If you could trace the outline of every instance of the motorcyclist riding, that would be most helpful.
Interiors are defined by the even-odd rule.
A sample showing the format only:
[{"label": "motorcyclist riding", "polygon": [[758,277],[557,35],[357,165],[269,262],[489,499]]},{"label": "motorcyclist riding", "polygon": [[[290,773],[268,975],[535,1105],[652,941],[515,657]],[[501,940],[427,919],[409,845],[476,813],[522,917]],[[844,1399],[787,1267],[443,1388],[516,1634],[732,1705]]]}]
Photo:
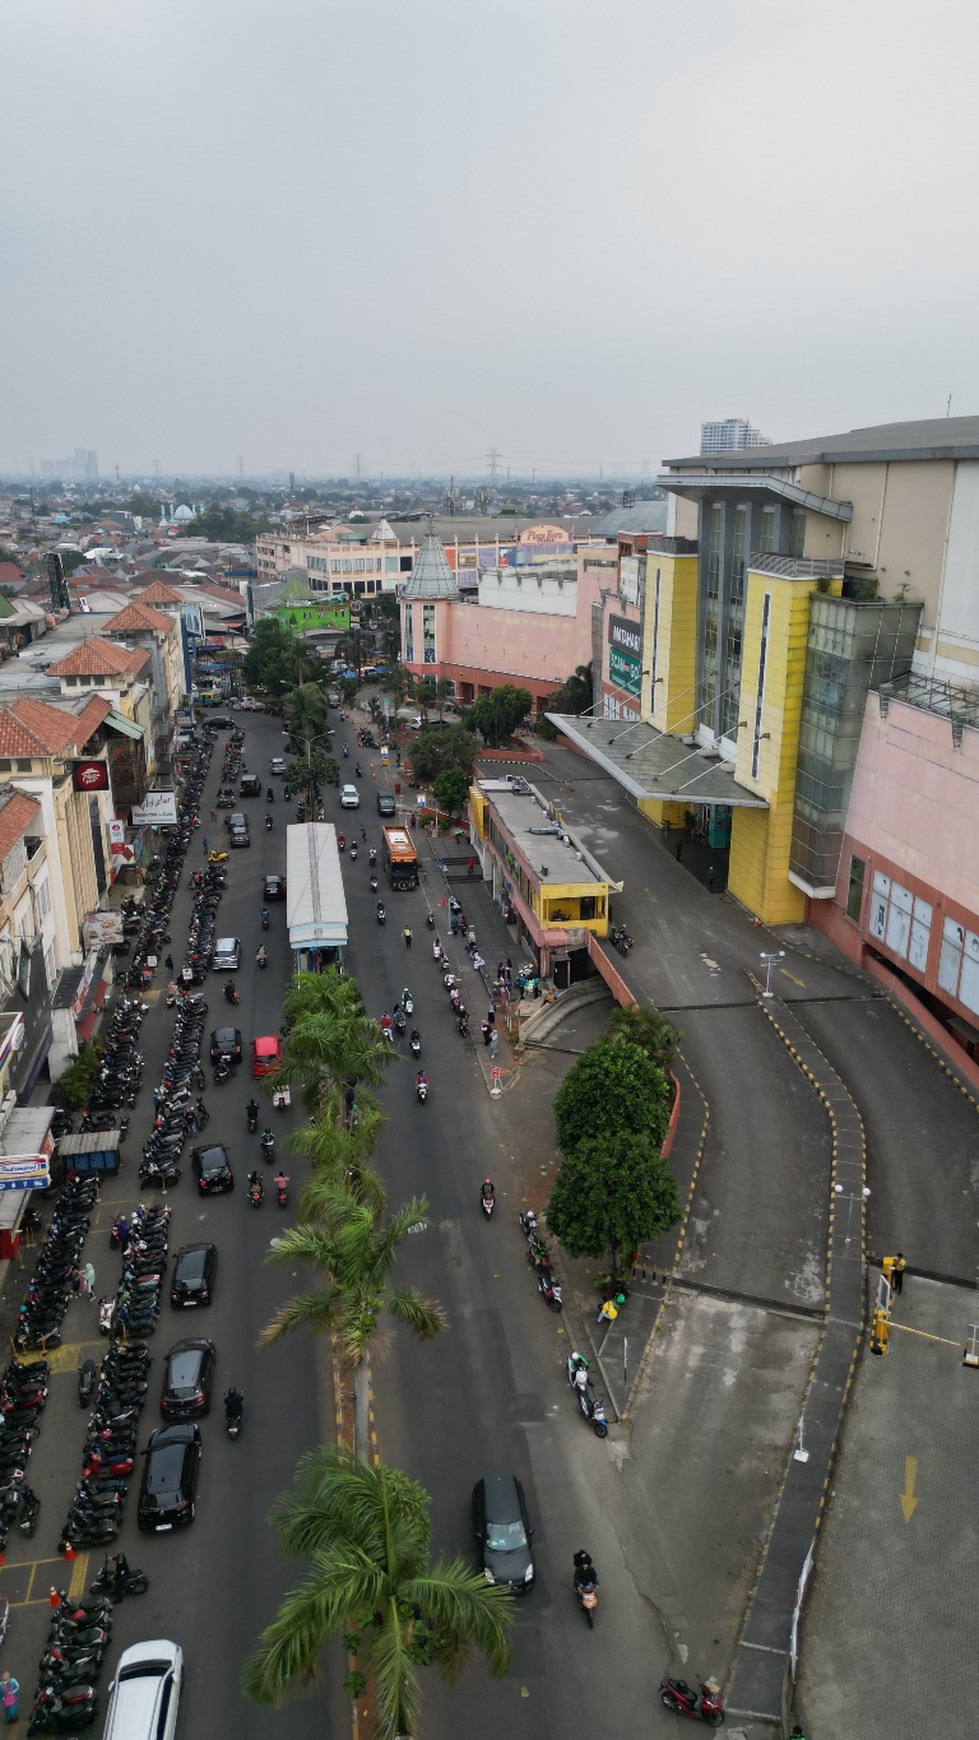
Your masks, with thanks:
[{"label": "motorcyclist riding", "polygon": [[267,800],[270,804],[274,802],[274,788],[270,785],[267,789]]},{"label": "motorcyclist riding", "polygon": [[268,929],[269,927],[270,918],[269,909],[265,908],[262,908],[260,914],[261,925],[263,929]]},{"label": "motorcyclist riding", "polygon": [[481,1185],[481,1194],[484,1198],[495,1199],[495,1187],[492,1179],[486,1178]]},{"label": "motorcyclist riding", "polygon": [[258,950],[256,956],[257,964],[264,969],[267,963],[267,951],[265,945],[261,945]]},{"label": "motorcyclist riding", "polygon": [[254,1122],[256,1126],[259,1114],[259,1105],[253,1098],[248,1103],[246,1107],[246,1118],[250,1124]]},{"label": "motorcyclist riding", "polygon": [[273,819],[270,813],[266,813],[265,818],[265,825],[267,830],[271,830],[273,826]]},{"label": "motorcyclist riding", "polygon": [[226,1421],[233,1422],[240,1422],[242,1418],[244,1397],[242,1391],[235,1387],[231,1387],[225,1392],[224,1399]]},{"label": "motorcyclist riding", "polygon": [[260,1202],[264,1195],[264,1185],[260,1174],[256,1171],[252,1171],[249,1175],[248,1183],[249,1195],[257,1195]]},{"label": "motorcyclist riding", "polygon": [[577,1589],[586,1586],[597,1587],[599,1582],[597,1571],[590,1556],[586,1550],[580,1548],[573,1556],[574,1568],[574,1582]]},{"label": "motorcyclist riding", "polygon": [[391,1038],[392,1022],[390,1015],[385,1011],[381,1018],[379,1023],[382,1033],[387,1038]]},{"label": "motorcyclist riding", "polygon": [[371,867],[375,867],[377,860],[377,853],[376,848],[370,847],[368,851],[368,860]]}]

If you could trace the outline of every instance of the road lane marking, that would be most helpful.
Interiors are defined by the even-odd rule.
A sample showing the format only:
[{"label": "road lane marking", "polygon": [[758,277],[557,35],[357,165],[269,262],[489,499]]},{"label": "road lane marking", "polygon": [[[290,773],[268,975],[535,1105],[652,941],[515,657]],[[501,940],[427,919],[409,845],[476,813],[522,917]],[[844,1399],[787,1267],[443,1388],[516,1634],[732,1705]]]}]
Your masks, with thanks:
[{"label": "road lane marking", "polygon": [[918,1504],[918,1500],[914,1493],[918,1463],[916,1457],[908,1456],[905,1459],[905,1489],[900,1495],[900,1502],[905,1522],[909,1522]]}]

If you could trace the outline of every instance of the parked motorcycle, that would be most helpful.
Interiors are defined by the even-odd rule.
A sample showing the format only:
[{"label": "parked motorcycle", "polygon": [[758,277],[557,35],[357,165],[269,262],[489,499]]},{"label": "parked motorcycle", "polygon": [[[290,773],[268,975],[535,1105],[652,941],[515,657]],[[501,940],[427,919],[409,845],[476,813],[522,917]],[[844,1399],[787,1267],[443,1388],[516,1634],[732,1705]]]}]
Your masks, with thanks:
[{"label": "parked motorcycle", "polygon": [[86,1358],[79,1369],[78,1380],[78,1403],[81,1408],[90,1408],[94,1393],[97,1379],[97,1369],[96,1362],[91,1358]]},{"label": "parked motorcycle", "polygon": [[574,1350],[568,1357],[566,1367],[569,1384],[575,1393],[580,1412],[593,1428],[598,1438],[605,1438],[609,1432],[603,1403],[599,1400],[593,1400],[589,1393],[591,1383],[588,1360],[581,1354]]},{"label": "parked motorcycle", "polygon": [[563,1303],[561,1287],[552,1269],[546,1265],[542,1265],[538,1270],[538,1290],[545,1301],[553,1312],[558,1313],[563,1310]]},{"label": "parked motorcycle", "polygon": [[65,1686],[60,1689],[52,1684],[41,1685],[32,1708],[27,1730],[28,1735],[43,1732],[68,1732],[74,1728],[91,1725],[97,1713],[97,1695],[95,1689],[88,1684]]},{"label": "parked motorcycle", "polygon": [[661,1701],[668,1710],[702,1721],[713,1727],[718,1727],[724,1723],[725,1715],[720,1685],[714,1678],[708,1677],[702,1681],[698,1692],[682,1679],[664,1678],[660,1684]]}]

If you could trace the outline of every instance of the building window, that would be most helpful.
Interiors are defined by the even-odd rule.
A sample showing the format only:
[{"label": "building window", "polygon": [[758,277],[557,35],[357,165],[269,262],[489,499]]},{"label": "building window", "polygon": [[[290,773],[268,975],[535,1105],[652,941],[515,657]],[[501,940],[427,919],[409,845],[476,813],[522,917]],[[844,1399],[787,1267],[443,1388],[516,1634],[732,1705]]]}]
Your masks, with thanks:
[{"label": "building window", "polygon": [[979,1014],[979,936],[969,931],[952,919],[945,918],[943,928],[943,936],[938,969],[938,987],[973,1012]]},{"label": "building window", "polygon": [[865,868],[865,861],[851,855],[850,861],[846,905],[846,915],[856,923],[860,922],[862,911]]},{"label": "building window", "polygon": [[790,529],[790,543],[789,554],[795,558],[804,558],[805,552],[806,515],[804,510],[797,509],[792,511]]},{"label": "building window", "polygon": [[[882,872],[875,871],[874,875],[868,928],[869,932],[893,954],[906,961],[919,974],[924,975],[926,971],[933,909],[931,904],[915,896],[908,890]],[[977,995],[979,995],[979,978],[977,978]]]},{"label": "building window", "polygon": [[32,759],[17,759],[14,764],[16,771],[30,773],[32,766]]}]

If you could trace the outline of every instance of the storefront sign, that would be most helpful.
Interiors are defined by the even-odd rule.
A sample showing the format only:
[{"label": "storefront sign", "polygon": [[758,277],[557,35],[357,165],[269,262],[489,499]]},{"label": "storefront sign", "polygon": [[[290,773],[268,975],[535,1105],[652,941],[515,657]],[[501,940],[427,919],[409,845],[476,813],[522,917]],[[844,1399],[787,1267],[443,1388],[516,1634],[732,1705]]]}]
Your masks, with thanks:
[{"label": "storefront sign", "polygon": [[131,847],[127,846],[125,838],[125,824],[119,820],[110,820],[108,828],[110,851],[113,858],[130,862],[133,858],[133,853]]},{"label": "storefront sign", "polygon": [[120,912],[96,910],[86,915],[82,929],[84,945],[87,951],[95,950],[123,941],[123,931],[122,916]]},{"label": "storefront sign", "polygon": [[76,791],[91,792],[109,789],[109,771],[107,763],[102,761],[76,761],[73,765],[73,786]]},{"label": "storefront sign", "polygon": [[142,804],[134,806],[131,811],[132,823],[134,827],[152,826],[158,827],[175,825],[177,820],[177,805],[176,794],[173,790],[151,789],[146,792]]},{"label": "storefront sign", "polygon": [[641,692],[641,665],[639,660],[627,657],[611,646],[609,653],[608,677],[610,683],[631,696],[639,697]]},{"label": "storefront sign", "polygon": [[641,660],[642,647],[641,640],[641,625],[619,616],[610,616],[608,623],[608,640],[610,645],[621,652]]}]

